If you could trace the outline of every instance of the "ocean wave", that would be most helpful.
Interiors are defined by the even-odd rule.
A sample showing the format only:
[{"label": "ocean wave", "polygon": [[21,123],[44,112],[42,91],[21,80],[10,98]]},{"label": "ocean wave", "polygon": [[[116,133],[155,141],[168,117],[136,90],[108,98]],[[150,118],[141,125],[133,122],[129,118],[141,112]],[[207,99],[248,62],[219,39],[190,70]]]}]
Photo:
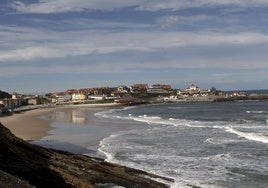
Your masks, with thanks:
[{"label": "ocean wave", "polygon": [[104,111],[97,112],[93,115],[95,115],[95,117],[112,118],[123,118],[125,117],[116,115],[116,112],[125,111],[131,109],[136,108],[136,106],[129,106],[131,107],[126,107],[118,109],[112,109]]},{"label": "ocean wave", "polygon": [[220,129],[224,129],[230,125],[238,127],[243,123],[243,127],[246,123],[248,128],[256,128],[256,126],[252,125],[252,123],[256,124],[257,122],[251,120],[241,119],[236,120],[232,122],[216,121],[202,121],[185,119],[181,119],[171,118],[165,119],[159,116],[150,116],[146,114],[142,114],[136,116],[132,114],[120,115],[116,112],[121,110],[115,109],[117,110],[112,110],[101,112],[95,113],[95,116],[99,116],[100,117],[114,119],[131,120],[148,124],[149,125],[173,126],[183,126],[195,128],[209,128]]},{"label": "ocean wave", "polygon": [[[98,112],[94,114],[96,118],[97,117],[103,118],[114,119],[131,119],[128,117],[121,116],[116,113],[118,111],[122,111],[122,109],[110,109],[112,110]],[[128,115],[131,116],[131,114]]]},{"label": "ocean wave", "polygon": [[110,134],[110,136],[106,138],[101,141],[100,140],[98,151],[104,154],[106,158],[105,160],[109,162],[116,162],[114,163],[118,162],[114,157],[114,155],[112,151],[110,149],[110,145],[109,140],[112,138],[119,136],[119,135],[112,134],[111,136]]},{"label": "ocean wave", "polygon": [[207,138],[204,142],[206,143],[213,144],[217,145],[226,144],[232,143],[239,142],[238,140],[231,139],[223,137],[219,137],[215,138],[216,137],[210,137],[212,138]]},{"label": "ocean wave", "polygon": [[245,119],[237,119],[233,121],[238,124],[242,124],[255,123],[259,123],[256,121]]},{"label": "ocean wave", "polygon": [[245,111],[249,114],[268,114],[268,111]]},{"label": "ocean wave", "polygon": [[174,118],[164,119],[158,116],[153,116],[141,115],[137,117],[132,116],[131,119],[136,120],[134,121],[142,122],[146,123],[150,125],[161,125],[178,126],[183,126],[201,128],[211,128],[214,124],[215,126],[215,122],[194,121],[193,120],[183,119],[176,119]]},{"label": "ocean wave", "polygon": [[168,120],[165,120],[158,116],[153,116],[141,115],[137,117],[132,117],[132,119],[139,122],[143,122],[148,124],[151,125],[155,125],[153,124],[160,125],[177,125],[173,123],[175,122],[173,122]]},{"label": "ocean wave", "polygon": [[181,109],[183,108],[181,107],[168,107],[168,109],[174,110]]},{"label": "ocean wave", "polygon": [[[214,179],[219,179],[221,180],[225,178],[222,174],[226,173],[224,172],[225,168],[219,164],[212,167],[207,167],[207,165],[211,163],[211,159],[216,163],[220,162],[221,163],[228,161],[232,158],[231,154],[225,153],[210,156],[206,157],[201,157],[180,155],[175,151],[171,148],[160,145],[156,147],[149,145],[140,144],[140,142],[134,143],[136,142],[130,141],[133,137],[130,136],[130,133],[135,133],[133,136],[137,134],[143,133],[143,131],[135,130],[121,132],[104,139],[100,144],[99,151],[103,153],[107,157],[106,161],[119,164],[124,165],[138,169],[144,170],[150,173],[156,174],[165,177],[174,179],[176,182],[169,184],[171,188],[182,187],[187,188],[197,186],[203,187],[208,184],[205,180],[208,174],[216,176]],[[193,180],[192,177],[199,177]],[[199,169],[203,169],[201,174]],[[183,179],[180,178],[183,176]],[[139,136],[143,137],[142,135]]]},{"label": "ocean wave", "polygon": [[[188,185],[188,183],[184,182],[180,179],[175,176],[171,176],[168,174],[177,174],[181,172],[172,172],[177,170],[171,167],[167,164],[163,166],[159,163],[156,168],[152,168],[152,165],[156,167],[154,164],[158,161],[163,161],[161,160],[167,161],[173,159],[172,161],[177,161],[179,156],[175,155],[164,155],[152,154],[151,148],[147,146],[139,146],[140,147],[135,146],[135,150],[141,151],[139,150],[148,151],[144,153],[136,152],[133,153],[133,147],[131,142],[120,142],[120,136],[129,133],[129,131],[122,131],[112,135],[102,140],[99,145],[98,151],[104,154],[106,158],[105,161],[123,165],[134,168],[139,169],[155,174],[165,177],[174,179],[174,182],[163,182],[162,179],[158,181],[168,184],[172,188],[182,187],[183,188],[188,188],[193,187]],[[121,158],[119,153],[123,153],[124,159]],[[154,163],[150,165],[150,161]],[[172,173],[165,173],[169,171]],[[182,162],[182,159],[178,160]],[[141,147],[146,147],[142,149]],[[136,162],[139,161],[139,163]]]},{"label": "ocean wave", "polygon": [[[159,116],[150,116],[146,114],[136,115],[131,114],[119,115],[118,111],[126,110],[130,108],[129,107],[122,109],[114,109],[107,111],[99,112],[94,115],[102,117],[114,119],[131,120],[148,124],[154,126],[154,125],[163,126],[173,126],[177,127],[180,126],[184,126],[194,128],[205,128],[220,129],[227,132],[232,133],[249,140],[265,143],[268,143],[268,137],[261,133],[253,132],[260,129],[266,129],[266,125],[268,124],[268,120],[264,123],[256,122],[253,120],[242,119],[238,119],[234,121],[202,121],[183,119],[169,118],[165,119]],[[214,144],[224,144],[224,140],[218,141],[213,140],[209,139],[205,142],[210,142]],[[265,113],[268,111],[247,111],[247,113],[253,113],[258,114]],[[247,133],[237,129],[244,129],[247,128]],[[230,140],[225,141],[230,143]]]},{"label": "ocean wave", "polygon": [[244,132],[234,129],[231,127],[226,127],[226,132],[232,133],[238,135],[240,137],[246,138],[246,139],[250,140],[264,143],[268,143],[268,136],[266,136],[260,133]]},{"label": "ocean wave", "polygon": [[221,161],[227,161],[233,158],[231,154],[229,153],[222,153],[214,155],[203,157],[201,157],[200,160],[205,160],[209,161],[213,160],[218,162]]},{"label": "ocean wave", "polygon": [[[195,148],[194,144],[188,147],[181,147],[175,146],[177,143],[169,142],[165,139],[157,139],[164,135],[172,136],[167,133],[181,132],[183,129],[177,130],[176,127],[171,126],[166,128],[159,126],[155,126],[145,130],[129,130],[116,133],[105,139],[100,143],[99,151],[105,154],[107,161],[143,170],[166,177],[175,179],[175,183],[170,187],[188,187],[185,185],[191,185],[203,187],[208,187],[206,176],[213,182],[218,181],[223,181],[227,178],[229,178],[230,173],[225,167],[242,166],[246,164],[250,164],[252,157],[241,158],[241,154],[236,153],[231,150],[218,150],[218,145],[212,148],[217,148],[218,152],[211,150],[212,152],[203,153],[199,156],[200,146]],[[227,144],[231,142],[239,143],[242,140],[237,139],[235,135],[231,137],[228,132],[229,137],[223,137],[226,135],[225,131],[228,127],[218,125],[217,130],[220,127],[225,134],[220,134],[214,135],[215,137],[208,138],[205,142],[216,144]],[[231,178],[240,178],[240,175],[234,174]],[[253,159],[259,160],[261,156],[258,156]],[[143,116],[142,114],[141,118],[148,118],[148,116]],[[171,120],[176,121],[176,119],[172,118],[167,120]],[[192,142],[192,138],[190,138],[188,142]],[[174,150],[173,143],[177,150]],[[206,148],[206,143],[204,148],[209,149],[210,147]],[[229,125],[229,129],[233,128]],[[184,143],[179,142],[179,145]],[[193,179],[192,177],[199,177]],[[194,121],[189,123],[195,123]],[[261,166],[264,163],[260,163]],[[182,184],[178,184],[179,181]]]}]

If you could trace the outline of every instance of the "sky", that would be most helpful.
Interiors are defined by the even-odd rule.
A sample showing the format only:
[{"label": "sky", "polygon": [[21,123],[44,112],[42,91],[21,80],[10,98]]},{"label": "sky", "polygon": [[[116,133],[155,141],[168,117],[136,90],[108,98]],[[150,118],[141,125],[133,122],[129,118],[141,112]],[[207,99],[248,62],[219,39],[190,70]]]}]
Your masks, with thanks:
[{"label": "sky", "polygon": [[0,0],[0,90],[9,92],[28,93],[44,93],[62,91],[72,88],[76,89],[94,87],[128,85],[140,83],[157,84],[169,84],[174,88],[185,88],[194,82],[199,87],[208,89],[213,86],[222,90],[235,90],[268,89],[268,0],[127,0]]}]

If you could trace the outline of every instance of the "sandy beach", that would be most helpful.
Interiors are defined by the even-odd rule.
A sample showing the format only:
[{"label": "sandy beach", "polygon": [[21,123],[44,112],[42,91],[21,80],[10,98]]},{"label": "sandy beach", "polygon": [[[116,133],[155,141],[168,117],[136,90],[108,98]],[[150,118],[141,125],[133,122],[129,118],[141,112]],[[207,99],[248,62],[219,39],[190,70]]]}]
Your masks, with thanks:
[{"label": "sandy beach", "polygon": [[44,114],[49,113],[53,111],[59,109],[57,108],[47,108],[45,109],[37,109],[29,111],[27,111],[9,116],[0,117],[0,122],[10,130],[14,134],[18,137],[23,139],[27,141],[40,139],[48,134],[48,131],[52,129],[50,125],[50,122],[42,119],[38,117]]},{"label": "sandy beach", "polygon": [[48,135],[48,132],[53,129],[50,125],[51,121],[40,118],[40,116],[55,112],[56,111],[62,111],[66,110],[71,109],[85,108],[94,110],[98,109],[99,110],[105,109],[108,107],[118,106],[115,104],[88,104],[86,105],[77,105],[59,106],[48,108],[42,108],[23,112],[16,114],[14,113],[13,115],[0,117],[0,122],[6,127],[14,134],[18,137],[24,139],[22,140],[31,141],[38,140]]}]

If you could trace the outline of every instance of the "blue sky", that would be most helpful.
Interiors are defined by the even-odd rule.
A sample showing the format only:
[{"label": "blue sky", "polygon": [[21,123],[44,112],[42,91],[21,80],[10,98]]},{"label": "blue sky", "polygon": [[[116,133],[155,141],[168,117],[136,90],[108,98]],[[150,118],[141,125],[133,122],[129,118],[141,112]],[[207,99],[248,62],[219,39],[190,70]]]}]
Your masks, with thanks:
[{"label": "blue sky", "polygon": [[126,85],[141,83],[153,84],[158,83],[171,84],[173,88],[185,88],[193,82],[202,88],[210,88],[214,86],[219,89],[225,90],[268,89],[268,0],[130,0],[26,0],[22,1],[0,0],[0,89],[8,92],[31,93],[45,93],[65,90],[71,88],[78,88]]}]

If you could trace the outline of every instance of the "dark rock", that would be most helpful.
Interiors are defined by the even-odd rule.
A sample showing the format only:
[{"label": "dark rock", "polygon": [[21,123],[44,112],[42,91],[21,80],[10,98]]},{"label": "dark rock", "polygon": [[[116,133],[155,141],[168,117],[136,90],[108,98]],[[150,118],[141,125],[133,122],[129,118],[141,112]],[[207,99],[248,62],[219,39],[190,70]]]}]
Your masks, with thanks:
[{"label": "dark rock", "polygon": [[33,188],[35,187],[31,185],[27,182],[15,176],[13,176],[7,173],[2,171],[1,169],[0,172],[0,187],[3,188],[12,188],[10,187],[15,188],[15,187],[24,188]]}]

